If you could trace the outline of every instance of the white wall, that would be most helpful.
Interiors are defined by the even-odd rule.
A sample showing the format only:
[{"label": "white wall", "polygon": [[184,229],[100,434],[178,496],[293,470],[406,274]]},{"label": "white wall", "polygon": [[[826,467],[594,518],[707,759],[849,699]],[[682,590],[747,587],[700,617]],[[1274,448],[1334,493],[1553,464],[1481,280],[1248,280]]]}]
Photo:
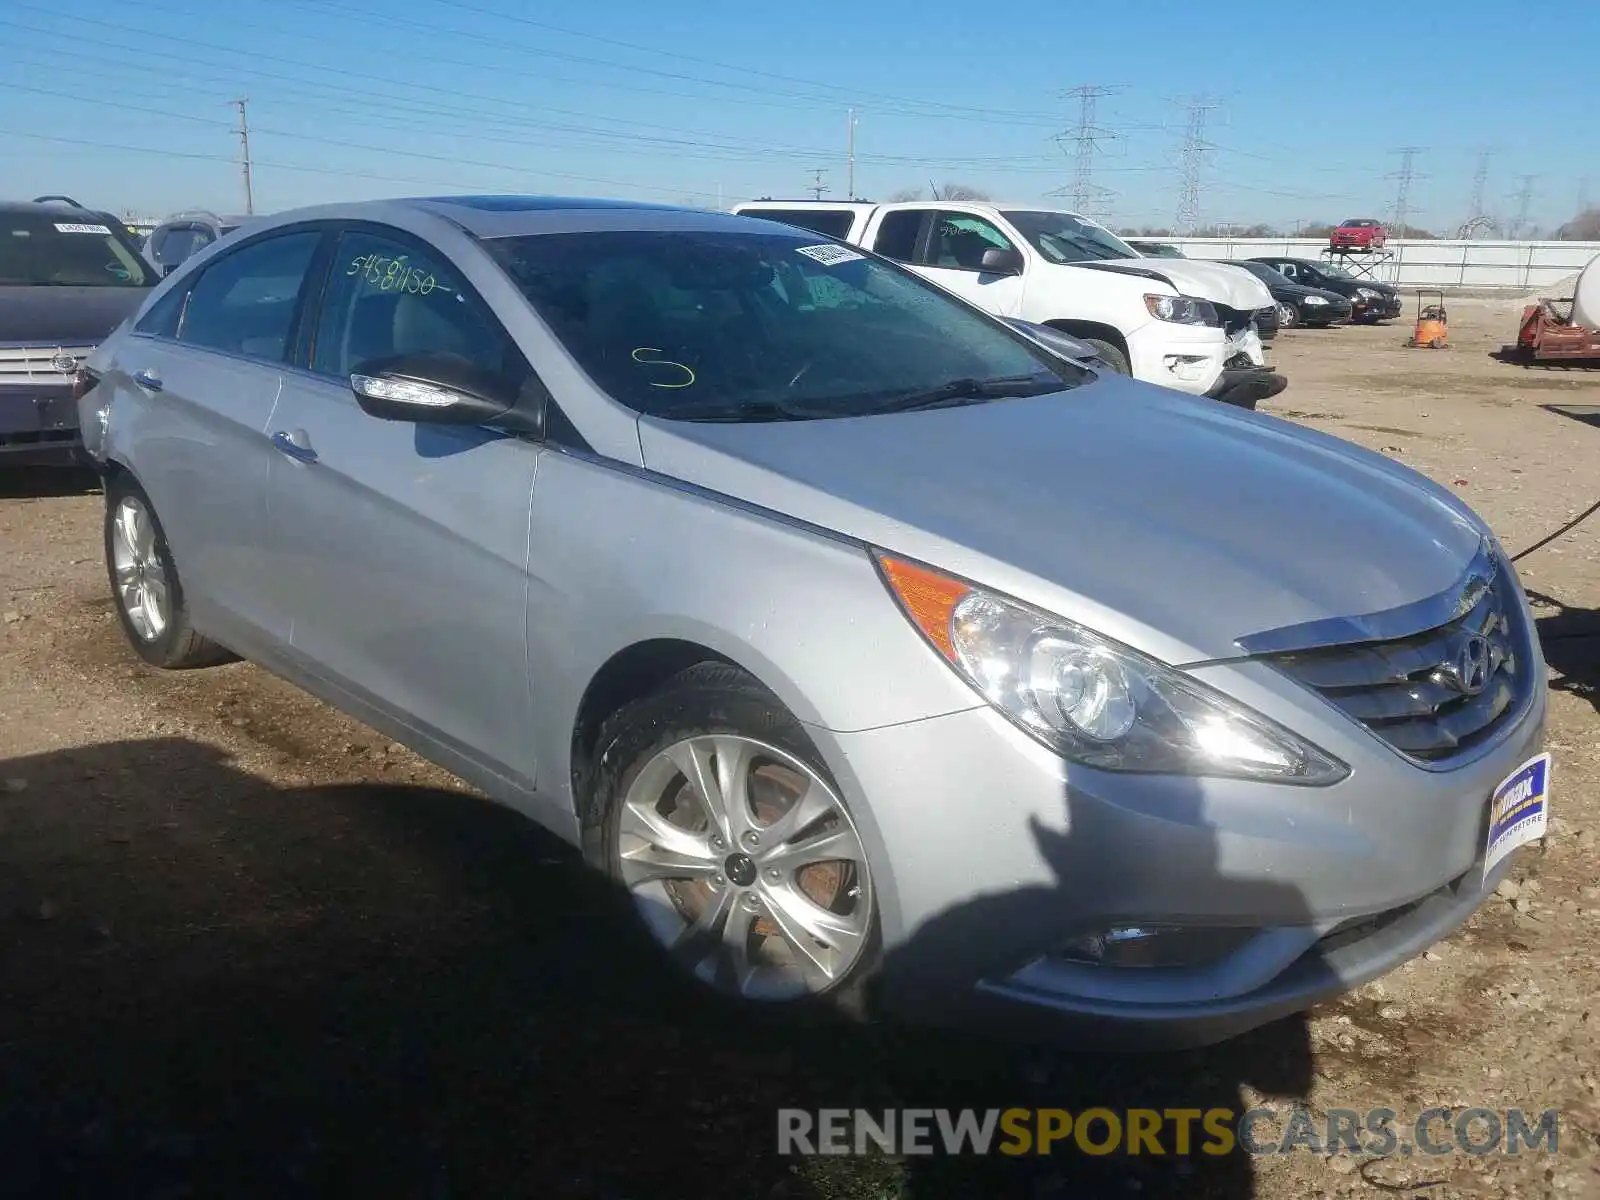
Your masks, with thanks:
[{"label": "white wall", "polygon": [[[1373,268],[1373,278],[1404,286],[1499,288],[1521,293],[1549,287],[1582,268],[1600,254],[1600,242],[1551,241],[1525,242],[1477,240],[1390,240],[1388,247],[1395,257]],[[1190,258],[1221,260],[1278,254],[1316,260],[1327,246],[1326,239],[1293,238],[1243,239],[1174,237],[1157,239],[1180,248]],[[1367,256],[1355,255],[1334,261],[1348,264],[1354,274]]]}]

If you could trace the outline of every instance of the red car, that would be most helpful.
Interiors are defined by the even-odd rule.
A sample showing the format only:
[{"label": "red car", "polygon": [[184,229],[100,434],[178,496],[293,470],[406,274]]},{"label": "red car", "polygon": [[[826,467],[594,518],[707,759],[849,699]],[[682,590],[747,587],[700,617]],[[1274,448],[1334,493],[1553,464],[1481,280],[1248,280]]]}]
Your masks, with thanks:
[{"label": "red car", "polygon": [[1381,221],[1369,218],[1358,218],[1343,221],[1330,235],[1330,246],[1336,249],[1372,250],[1381,249],[1386,243],[1387,231]]}]

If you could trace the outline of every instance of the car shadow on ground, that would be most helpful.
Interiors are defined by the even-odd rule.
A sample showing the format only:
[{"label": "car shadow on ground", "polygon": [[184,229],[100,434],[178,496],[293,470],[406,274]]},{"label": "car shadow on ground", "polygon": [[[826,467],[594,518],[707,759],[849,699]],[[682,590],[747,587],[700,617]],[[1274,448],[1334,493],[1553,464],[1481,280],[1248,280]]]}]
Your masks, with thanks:
[{"label": "car shadow on ground", "polygon": [[1588,700],[1600,712],[1600,609],[1570,606],[1557,599],[1529,589],[1528,596],[1534,608],[1539,639],[1546,663],[1560,676],[1550,684],[1556,690],[1565,691]]},{"label": "car shadow on ground", "polygon": [[0,457],[0,500],[16,499],[55,498],[90,494],[100,490],[99,475],[90,467],[46,467],[38,466],[6,467]]},{"label": "car shadow on ground", "polygon": [[[184,739],[148,739],[69,750],[0,762],[0,932],[0,1151],[6,1196],[269,1197],[721,1197],[762,1200],[1109,1195],[1252,1196],[1251,1164],[1244,1156],[983,1158],[789,1158],[777,1152],[778,1109],[1013,1106],[1241,1108],[1240,1084],[1295,1097],[1310,1085],[1310,1053],[1304,1019],[1287,1020],[1212,1050],[1149,1057],[1075,1056],[972,1036],[832,1018],[787,1023],[706,1000],[659,967],[614,893],[546,832],[467,793],[387,786],[276,787],[236,767],[216,749]],[[1000,895],[931,922],[900,955],[897,980],[964,946],[976,918],[1032,919],[1051,888]],[[1100,873],[1087,842],[1041,834],[1045,856],[1059,871]]]}]

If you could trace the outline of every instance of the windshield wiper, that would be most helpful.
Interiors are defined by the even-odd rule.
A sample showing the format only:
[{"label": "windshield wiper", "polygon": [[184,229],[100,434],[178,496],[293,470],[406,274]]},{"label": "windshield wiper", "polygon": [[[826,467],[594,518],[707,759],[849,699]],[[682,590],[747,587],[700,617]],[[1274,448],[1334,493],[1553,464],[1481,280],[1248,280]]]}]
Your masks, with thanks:
[{"label": "windshield wiper", "polygon": [[1063,389],[1069,385],[1063,380],[1031,373],[985,379],[966,377],[951,380],[935,388],[896,397],[871,409],[871,413],[887,413],[955,406],[999,398],[1038,395]]},{"label": "windshield wiper", "polygon": [[748,422],[819,419],[844,415],[836,411],[808,408],[774,400],[753,400],[741,402],[711,403],[677,406],[651,414],[666,419],[711,422]]}]

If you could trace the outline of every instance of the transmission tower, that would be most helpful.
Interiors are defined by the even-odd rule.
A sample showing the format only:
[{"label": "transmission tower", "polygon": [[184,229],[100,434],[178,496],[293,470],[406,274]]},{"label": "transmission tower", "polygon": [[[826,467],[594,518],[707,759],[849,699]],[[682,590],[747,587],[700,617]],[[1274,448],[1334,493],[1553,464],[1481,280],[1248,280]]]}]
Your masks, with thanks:
[{"label": "transmission tower", "polygon": [[815,199],[820,200],[824,192],[829,189],[825,178],[827,169],[819,168],[813,171],[814,178],[813,183],[807,188],[813,192]]},{"label": "transmission tower", "polygon": [[1064,92],[1062,98],[1079,100],[1079,119],[1075,131],[1064,131],[1056,137],[1057,142],[1066,152],[1069,142],[1073,147],[1075,166],[1073,180],[1069,188],[1058,189],[1048,194],[1053,196],[1070,195],[1075,211],[1088,214],[1101,208],[1115,193],[1092,183],[1094,157],[1103,145],[1117,136],[1096,123],[1097,100],[1119,89],[1102,85],[1083,85]]},{"label": "transmission tower", "polygon": [[1583,177],[1578,180],[1577,199],[1577,212],[1581,214],[1588,211],[1590,204],[1589,189],[1590,181],[1589,177]]},{"label": "transmission tower", "polygon": [[1219,106],[1204,96],[1189,101],[1185,106],[1188,114],[1186,133],[1181,151],[1182,181],[1176,219],[1178,231],[1183,234],[1192,233],[1199,215],[1201,179],[1208,149],[1204,138],[1206,114]]},{"label": "transmission tower", "polygon": [[1528,227],[1533,193],[1533,184],[1538,176],[1532,175],[1519,176],[1521,185],[1516,195],[1516,209],[1517,213],[1511,235],[1516,240],[1524,236]]},{"label": "transmission tower", "polygon": [[1485,199],[1490,162],[1494,152],[1492,148],[1479,148],[1477,166],[1473,180],[1470,209],[1467,224],[1480,229],[1486,222]]},{"label": "transmission tower", "polygon": [[1416,157],[1425,151],[1427,147],[1408,146],[1391,152],[1401,155],[1401,164],[1398,170],[1385,177],[1397,180],[1393,227],[1395,236],[1405,238],[1410,190],[1413,183],[1421,177],[1415,170]]}]

